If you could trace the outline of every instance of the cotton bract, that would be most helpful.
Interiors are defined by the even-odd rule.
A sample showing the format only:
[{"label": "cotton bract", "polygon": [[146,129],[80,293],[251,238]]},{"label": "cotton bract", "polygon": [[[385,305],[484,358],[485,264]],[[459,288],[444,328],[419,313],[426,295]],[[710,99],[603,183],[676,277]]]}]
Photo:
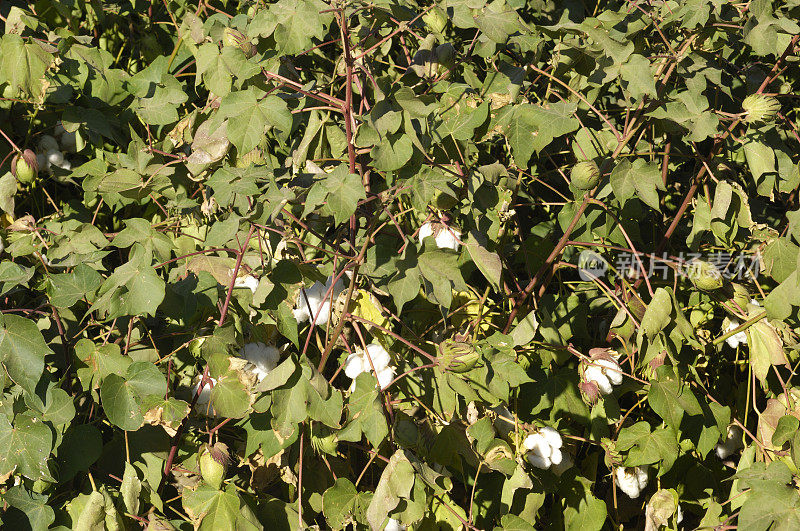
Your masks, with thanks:
[{"label": "cotton bract", "polygon": [[601,394],[606,395],[612,393],[613,386],[622,384],[622,373],[619,364],[615,361],[604,359],[597,359],[592,361],[590,365],[586,367],[584,375],[587,381],[593,381],[598,387]]},{"label": "cotton bract", "polygon": [[344,288],[344,284],[341,279],[336,282],[329,296],[325,297],[333,282],[333,277],[329,277],[325,284],[316,281],[309,289],[302,289],[297,299],[296,307],[292,313],[299,324],[311,320],[313,324],[322,325],[328,323],[331,307],[331,300],[335,300]]},{"label": "cotton bract", "polygon": [[647,473],[645,469],[641,467],[634,467],[630,468],[624,467],[615,468],[614,474],[615,482],[620,489],[630,498],[637,498],[643,489],[647,486],[648,480]]},{"label": "cotton bract", "polygon": [[273,346],[266,345],[263,343],[257,342],[247,344],[238,352],[238,356],[246,360],[254,365],[253,373],[257,376],[259,383],[277,366],[280,356],[278,349]]},{"label": "cotton bract", "polygon": [[433,236],[438,248],[448,248],[457,251],[460,245],[461,232],[455,229],[443,225],[439,228],[439,232],[434,236],[434,227],[431,222],[427,222],[420,227],[418,235],[421,244],[426,237]]},{"label": "cotton bract", "polygon": [[355,380],[359,374],[365,372],[372,373],[373,366],[381,389],[385,389],[394,378],[395,368],[390,365],[391,357],[389,353],[380,345],[376,343],[372,343],[362,352],[351,353],[346,359],[344,371],[347,376],[353,380],[350,389],[351,391],[355,389]]},{"label": "cotton bract", "polygon": [[561,450],[563,442],[558,432],[550,427],[543,427],[538,432],[528,435],[523,442],[523,446],[527,451],[526,458],[533,467],[544,469],[550,468],[553,465],[561,464],[563,457]]}]

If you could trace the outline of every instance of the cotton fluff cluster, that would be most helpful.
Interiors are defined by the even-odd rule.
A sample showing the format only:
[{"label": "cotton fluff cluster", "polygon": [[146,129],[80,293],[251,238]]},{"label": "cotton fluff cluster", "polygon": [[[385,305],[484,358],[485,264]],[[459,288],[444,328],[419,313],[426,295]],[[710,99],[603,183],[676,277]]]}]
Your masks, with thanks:
[{"label": "cotton fluff cluster", "polygon": [[390,365],[391,357],[389,353],[379,344],[375,343],[370,343],[364,351],[352,353],[348,356],[345,362],[345,374],[353,380],[349,390],[353,391],[355,388],[355,380],[359,374],[366,372],[372,372],[373,366],[381,389],[385,388],[390,384],[394,377],[396,371],[395,367]]},{"label": "cotton fluff cluster", "polygon": [[437,247],[442,248],[448,248],[456,251],[459,249],[460,243],[461,232],[455,229],[442,225],[438,226],[438,233],[434,235],[434,226],[431,222],[427,222],[420,227],[418,235],[421,244],[426,237],[434,236]]},{"label": "cotton fluff cluster", "polygon": [[404,531],[407,526],[402,524],[397,520],[392,518],[389,518],[387,523],[385,527],[384,526],[384,531]]},{"label": "cotton fluff cluster", "polygon": [[[61,147],[54,137],[47,135],[43,135],[39,141],[38,149],[36,157],[40,171],[45,171],[52,174],[52,166],[67,170],[71,170],[71,163],[65,159],[62,149],[70,151],[68,148],[69,144],[62,141],[68,133],[61,134],[62,143]],[[74,134],[72,134],[72,150],[74,153]]]},{"label": "cotton fluff cluster", "polygon": [[[254,293],[255,293],[259,283],[259,280],[255,276],[251,275],[247,275],[243,276],[237,276],[234,281],[234,288],[248,288]],[[231,269],[229,274],[233,275],[235,270]]]},{"label": "cotton fluff cluster", "polygon": [[245,344],[238,352],[238,356],[246,360],[254,365],[253,374],[255,374],[260,382],[277,366],[280,358],[280,353],[276,347],[259,342]]},{"label": "cotton fluff cluster", "polygon": [[563,443],[561,437],[557,431],[549,427],[543,427],[538,432],[528,435],[523,442],[523,446],[527,451],[526,458],[533,467],[545,469],[561,464],[563,457],[561,450]]},{"label": "cotton fluff cluster", "polygon": [[[747,345],[747,336],[745,331],[739,331],[726,339],[725,342],[732,348],[736,349],[740,345]],[[723,331],[723,334],[727,333],[733,330],[742,324],[736,319],[731,319],[729,323]]]},{"label": "cotton fluff cluster", "polygon": [[742,438],[743,430],[737,425],[733,424],[733,425],[728,426],[726,439],[723,443],[718,443],[715,447],[715,451],[720,459],[725,459],[731,455],[739,449],[743,447]]},{"label": "cotton fluff cluster", "polygon": [[613,386],[622,384],[622,374],[620,366],[616,361],[608,359],[593,359],[586,368],[584,374],[586,381],[595,383],[602,395],[607,395],[612,392]]},{"label": "cotton fluff cluster", "polygon": [[[211,400],[211,391],[213,386],[217,384],[217,380],[213,378],[209,377],[209,382],[203,388],[196,402],[197,408],[200,414],[207,415],[213,417],[217,416],[213,406],[210,406]],[[192,390],[192,396],[194,396],[199,390],[202,377],[198,377],[198,379]]]},{"label": "cotton fluff cluster", "polygon": [[292,312],[298,324],[311,320],[313,324],[322,325],[328,323],[331,306],[331,300],[335,300],[344,288],[344,282],[340,279],[334,284],[330,295],[326,296],[333,282],[333,277],[329,277],[325,284],[316,281],[314,285],[307,289],[302,289],[297,299],[296,307]]},{"label": "cotton fluff cluster", "polygon": [[647,470],[642,467],[634,467],[630,468],[624,467],[617,467],[614,472],[615,481],[618,487],[630,498],[637,498],[647,485],[648,481]]}]

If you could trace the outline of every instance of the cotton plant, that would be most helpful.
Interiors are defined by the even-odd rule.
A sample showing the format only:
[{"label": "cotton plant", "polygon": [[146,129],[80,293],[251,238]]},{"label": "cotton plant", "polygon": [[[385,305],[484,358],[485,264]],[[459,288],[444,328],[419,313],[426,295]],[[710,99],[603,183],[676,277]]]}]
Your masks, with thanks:
[{"label": "cotton plant", "polygon": [[356,379],[360,373],[372,373],[373,369],[381,389],[385,389],[393,380],[397,369],[391,365],[391,355],[380,344],[374,343],[368,344],[365,350],[351,353],[346,360],[344,369],[346,376],[353,380],[349,391],[355,390]]},{"label": "cotton plant", "polygon": [[526,452],[525,457],[532,466],[542,469],[547,469],[553,466],[557,466],[561,464],[563,460],[563,455],[561,450],[563,443],[561,436],[555,429],[548,427],[543,427],[537,431],[528,435],[523,441],[522,445]]},{"label": "cotton plant", "polygon": [[728,426],[725,441],[718,443],[715,447],[715,452],[720,459],[725,459],[743,447],[742,437],[743,431],[738,425],[733,424]]},{"label": "cotton plant", "polygon": [[253,373],[260,383],[272,370],[276,368],[280,360],[280,352],[276,347],[259,342],[245,344],[238,352],[238,356],[248,361],[254,366]]},{"label": "cotton plant", "polygon": [[581,366],[582,375],[580,389],[590,402],[594,402],[602,395],[608,395],[613,391],[613,387],[622,384],[623,376],[622,370],[616,358],[614,350],[600,348],[590,350],[590,359],[582,361]]},{"label": "cotton plant", "polygon": [[[327,281],[323,284],[319,282],[315,282],[310,288],[302,289],[297,298],[296,304],[293,314],[299,325],[310,320],[313,324],[320,325],[324,325],[328,322],[331,309],[331,301],[337,298],[344,288],[344,283],[340,278],[334,285],[332,277],[328,277]],[[331,293],[327,294],[330,289]]]},{"label": "cotton plant", "polygon": [[646,487],[648,483],[648,477],[646,467],[619,467],[614,470],[614,479],[616,484],[628,497],[633,499],[637,498]]},{"label": "cotton plant", "polygon": [[419,228],[418,237],[421,244],[426,237],[433,237],[438,248],[451,249],[458,252],[460,245],[461,232],[444,224],[439,223],[435,224],[430,222],[426,222]]}]

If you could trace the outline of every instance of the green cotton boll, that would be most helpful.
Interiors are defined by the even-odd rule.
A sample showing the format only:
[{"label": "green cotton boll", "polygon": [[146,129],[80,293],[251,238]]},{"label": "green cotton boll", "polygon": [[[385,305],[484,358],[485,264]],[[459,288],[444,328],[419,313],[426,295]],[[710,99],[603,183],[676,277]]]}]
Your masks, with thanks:
[{"label": "green cotton boll", "polygon": [[600,172],[597,164],[592,161],[583,161],[574,165],[570,173],[570,180],[573,186],[579,190],[587,191],[596,187],[600,180]]},{"label": "green cotton boll", "polygon": [[745,119],[748,123],[767,122],[771,121],[775,116],[781,107],[780,102],[775,98],[770,96],[766,96],[762,94],[751,94],[745,98],[742,104],[743,111],[747,114]]}]

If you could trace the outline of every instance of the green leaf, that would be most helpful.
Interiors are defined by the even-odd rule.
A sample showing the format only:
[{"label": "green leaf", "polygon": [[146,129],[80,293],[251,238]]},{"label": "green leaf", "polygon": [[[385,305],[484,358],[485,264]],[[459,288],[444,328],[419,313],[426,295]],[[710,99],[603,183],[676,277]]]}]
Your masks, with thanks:
[{"label": "green leaf", "polygon": [[284,100],[273,95],[263,97],[264,92],[251,87],[246,90],[233,92],[224,97],[221,102],[218,116],[228,119],[227,135],[230,141],[237,149],[240,154],[245,154],[258,146],[268,128],[273,127],[288,133],[291,129],[292,119],[291,115]]},{"label": "green leaf", "polygon": [[382,473],[371,502],[367,510],[367,520],[372,528],[381,529],[385,523],[389,513],[396,508],[401,499],[409,499],[414,482],[414,469],[405,454],[403,450],[397,450],[392,456]]},{"label": "green leaf", "polygon": [[784,415],[779,420],[772,437],[772,444],[779,447],[789,441],[800,428],[800,420],[791,415]]},{"label": "green leaf", "polygon": [[240,518],[240,501],[232,484],[227,490],[218,490],[206,484],[202,484],[193,490],[188,488],[184,489],[182,497],[183,508],[193,521],[196,530],[206,530],[237,529],[237,522]]},{"label": "green leaf", "polygon": [[41,333],[33,321],[16,315],[2,314],[0,320],[0,360],[8,375],[11,380],[22,387],[27,393],[32,394],[44,371],[44,360],[46,355],[53,354],[52,350],[47,346]]},{"label": "green leaf", "polygon": [[114,374],[108,375],[101,384],[100,395],[104,411],[113,424],[127,431],[136,431],[143,423],[143,405],[147,396],[156,395],[160,396],[166,394],[167,388],[164,376],[156,366],[148,362],[135,362],[130,364],[124,377]]},{"label": "green leaf", "polygon": [[[48,529],[55,520],[55,514],[53,510],[47,503],[47,496],[28,492],[21,486],[9,488],[3,495],[3,500],[11,506],[19,510],[24,516],[32,531],[42,531]],[[10,526],[16,525],[12,521],[12,514],[6,512],[3,516],[5,525]]]},{"label": "green leaf", "polygon": [[44,75],[53,60],[53,56],[44,51],[42,47],[36,44],[25,43],[21,36],[13,34],[4,34],[0,40],[0,85],[7,83],[11,89],[10,96],[29,96],[37,100],[42,99],[46,80]]},{"label": "green leaf", "polygon": [[265,37],[274,33],[274,40],[282,55],[294,55],[311,47],[312,39],[322,40],[334,16],[327,10],[329,6],[319,0],[287,0],[271,4],[269,9],[261,10],[249,25],[249,31]]},{"label": "green leaf", "polygon": [[646,204],[656,210],[660,210],[657,189],[661,190],[665,189],[661,176],[661,172],[656,164],[647,162],[643,159],[636,159],[632,164],[627,158],[615,166],[610,177],[610,183],[616,198],[622,205],[635,194]]},{"label": "green leaf", "polygon": [[621,430],[617,438],[616,449],[620,451],[629,451],[624,462],[626,466],[636,466],[652,464],[662,461],[661,473],[668,471],[677,457],[678,453],[678,446],[675,432],[667,429],[658,429],[651,433],[649,423],[642,421]]},{"label": "green leaf", "polygon": [[365,191],[361,179],[358,175],[349,173],[347,166],[339,165],[333,171],[325,174],[315,182],[308,194],[304,215],[306,215],[319,205],[324,205],[325,210],[333,215],[336,223],[341,223],[349,218],[355,212],[358,201],[366,199]]},{"label": "green leaf", "polygon": [[85,264],[78,264],[71,272],[51,275],[49,279],[50,283],[48,290],[52,304],[59,308],[67,308],[72,306],[79,300],[84,298],[93,299],[95,291],[99,288],[103,281],[102,277],[96,270]]},{"label": "green leaf", "polygon": [[657,288],[652,299],[648,305],[644,315],[641,320],[640,333],[651,340],[655,335],[659,333],[671,322],[672,306],[672,298],[667,290],[663,288]]},{"label": "green leaf", "polygon": [[377,449],[389,433],[389,428],[383,413],[383,407],[377,387],[374,375],[367,373],[361,373],[355,380],[356,386],[347,403],[348,420],[344,427],[339,433],[339,439],[352,442],[361,441],[361,433]]},{"label": "green leaf", "polygon": [[0,477],[15,472],[33,480],[44,479],[50,481],[54,481],[49,472],[47,464],[53,445],[53,435],[50,427],[39,420],[25,413],[17,415],[14,419],[13,425],[4,415],[0,415]]},{"label": "green leaf", "polygon": [[329,487],[323,494],[323,511],[329,525],[334,529],[343,529],[352,519],[352,514],[359,498],[359,494],[356,488],[350,480],[346,478],[341,477],[336,480],[333,486]]}]

